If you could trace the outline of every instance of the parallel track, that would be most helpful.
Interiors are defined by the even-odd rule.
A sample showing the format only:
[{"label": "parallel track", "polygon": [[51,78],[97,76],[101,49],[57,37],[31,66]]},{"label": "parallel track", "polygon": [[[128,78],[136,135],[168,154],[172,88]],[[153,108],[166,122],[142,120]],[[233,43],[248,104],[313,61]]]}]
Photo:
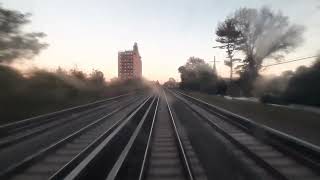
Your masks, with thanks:
[{"label": "parallel track", "polygon": [[134,94],[132,93],[127,93],[129,94],[125,94],[110,98],[105,99],[82,105],[69,108],[51,113],[46,114],[33,117],[19,121],[7,124],[1,125],[0,128],[1,135],[0,137],[5,136],[17,130],[28,128],[39,125],[45,123],[53,118],[56,118],[66,114],[68,114],[76,112],[80,112],[87,109],[94,107],[96,107],[110,101],[115,100],[132,95]]},{"label": "parallel track", "polygon": [[[12,165],[4,171],[0,173],[0,179],[28,180],[47,179],[57,180],[63,179],[153,179],[152,176],[157,176],[162,175],[180,179],[194,179],[184,148],[183,144],[164,91],[162,100],[157,96],[149,97],[134,105],[129,103],[116,109],[108,114],[96,120],[79,130],[62,139],[46,148],[39,151]],[[164,158],[164,162],[175,166],[168,167],[165,165],[161,167],[157,166],[159,160],[158,156]],[[105,121],[113,116],[122,117],[121,119],[110,124]],[[159,107],[160,101],[163,106]],[[127,112],[123,111],[127,108]]]},{"label": "parallel track", "polygon": [[93,150],[81,161],[74,167],[70,168],[67,173],[51,178],[54,179],[62,179],[63,176],[66,179],[104,179],[111,180],[134,179],[149,179],[160,178],[164,179],[168,178],[181,179],[194,179],[188,158],[174,119],[172,115],[171,109],[167,101],[165,94],[163,92],[163,97],[161,101],[159,97],[150,99],[125,120]]},{"label": "parallel track", "polygon": [[86,147],[90,146],[94,140],[102,134],[110,134],[113,129],[123,120],[116,121],[113,125],[109,123],[106,120],[117,114],[121,114],[124,110],[129,111],[131,105],[131,109],[134,108],[137,99],[133,99],[100,118],[87,125],[81,129],[62,139],[46,148],[31,155],[27,157],[21,161],[9,167],[4,171],[0,173],[0,179],[46,179],[58,172],[59,170]]},{"label": "parallel track", "polygon": [[[64,179],[93,179],[97,180],[104,179],[111,180],[134,179],[144,180],[167,179],[186,179],[190,180],[199,179],[196,168],[189,157],[190,143],[186,143],[187,137],[180,127],[180,121],[176,122],[165,92],[163,90],[162,97],[154,95],[143,99],[135,103],[129,103],[119,107],[108,114],[96,120],[65,138],[15,164],[0,174],[0,179],[32,180],[43,179],[59,180]],[[244,153],[246,158],[250,159],[267,173],[269,178],[286,180],[291,179],[319,179],[319,169],[320,155],[318,147],[272,129],[256,124],[249,120],[214,106],[183,93],[170,91],[172,95],[184,103],[189,109],[195,113],[238,149]],[[112,122],[105,121],[110,118],[114,118]]]},{"label": "parallel track", "polygon": [[66,167],[66,169],[61,171],[62,173],[55,174],[51,179],[94,179],[96,180],[110,178],[110,176],[116,178],[124,164],[125,166],[124,160],[127,156],[127,154],[131,148],[136,137],[137,137],[139,130],[143,129],[142,126],[146,124],[144,123],[149,120],[155,106],[156,98],[154,97],[146,100],[127,117],[122,121],[114,129],[110,134],[100,137],[95,146],[88,151],[85,151],[78,155],[85,157],[82,160],[78,161],[75,159],[71,164],[70,168]]},{"label": "parallel track", "polygon": [[38,116],[31,118],[8,124],[2,125],[0,127],[0,148],[4,148],[11,145],[30,137],[35,136],[50,129],[54,128],[76,119],[82,116],[86,116],[101,111],[108,105],[122,99],[126,97],[130,97],[131,94],[121,95],[116,97],[110,98],[79,106],[74,107],[59,111],[43,115]]},{"label": "parallel track", "polygon": [[284,134],[273,129],[256,124],[249,120],[226,111],[183,93],[175,91],[176,92],[171,91],[172,94],[186,104],[190,109],[201,117],[218,132],[231,142],[253,160],[260,166],[270,173],[270,175],[276,179],[320,179],[319,159],[320,155],[318,147],[315,146],[288,135]]}]

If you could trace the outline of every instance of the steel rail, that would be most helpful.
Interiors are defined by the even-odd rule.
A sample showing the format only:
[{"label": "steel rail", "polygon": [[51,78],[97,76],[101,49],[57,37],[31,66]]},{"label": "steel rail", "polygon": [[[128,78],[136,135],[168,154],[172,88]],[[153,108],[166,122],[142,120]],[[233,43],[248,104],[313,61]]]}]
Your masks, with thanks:
[{"label": "steel rail", "polygon": [[179,146],[180,155],[182,156],[183,164],[188,175],[189,176],[187,176],[189,180],[194,180],[194,175],[191,168],[190,163],[188,159],[182,142],[180,136],[179,132],[178,132],[176,124],[169,104],[167,98],[165,91],[163,89],[163,92],[166,102],[168,110],[170,115],[170,119],[173,127],[175,136]]},{"label": "steel rail", "polygon": [[157,114],[159,102],[160,97],[159,96],[157,103],[154,115],[152,121],[151,128],[150,126],[150,131],[148,137],[147,144],[144,155],[142,164],[140,170],[139,176],[139,180],[142,180],[144,178],[146,169],[147,167],[147,161],[150,154],[150,149],[152,138],[153,133],[154,129],[154,126]]},{"label": "steel rail", "polygon": [[189,106],[192,111],[193,112],[203,119],[205,119],[209,124],[211,126],[218,132],[244,152],[257,163],[259,164],[272,174],[274,176],[278,179],[285,180],[290,180],[271,165],[262,159],[253,152],[249,150],[246,146],[242,144],[235,139],[227,132],[221,127],[217,124],[215,123],[211,120],[206,117],[202,114],[195,110],[188,104],[184,102],[185,104]]},{"label": "steel rail", "polygon": [[[152,97],[149,97],[137,108],[126,118],[110,133],[106,136],[101,136],[94,142],[84,150],[75,157],[67,166],[66,164],[66,168],[61,169],[61,171],[50,178],[51,180],[60,179],[65,179],[67,180],[76,179],[80,178],[82,174],[84,174],[86,170],[87,172],[87,167],[95,161],[99,154],[101,154],[105,149],[111,142],[119,133],[122,129],[124,129],[138,112],[140,112],[151,98]],[[78,157],[84,157],[79,163]]]},{"label": "steel rail", "polygon": [[38,123],[42,124],[46,122],[51,120],[51,118],[58,117],[58,116],[66,114],[66,113],[79,112],[89,108],[98,106],[106,102],[124,97],[129,96],[136,93],[137,92],[131,92],[133,93],[129,93],[110,98],[105,99],[86,104],[73,107],[61,110],[46,114],[40,115],[22,120],[15,122],[2,125],[0,125],[0,136],[4,136],[9,133],[15,129],[19,129],[25,127],[23,126],[28,126],[28,127],[36,125]]},{"label": "steel rail", "polygon": [[[15,136],[9,135],[11,136],[5,137],[7,138],[0,139],[0,148],[3,148],[19,142],[26,139],[27,138],[34,136],[46,131],[47,130],[57,127],[66,122],[69,122],[77,119],[78,116],[87,116],[93,112],[96,111],[101,111],[107,105],[99,105],[99,106],[92,108],[94,109],[89,109],[83,112],[79,112],[76,116],[73,115],[63,119],[60,119],[54,122],[48,122],[46,125],[45,123],[37,124],[39,126],[38,128],[31,131],[28,128],[28,131],[21,134],[20,135],[18,134]],[[24,127],[24,129],[27,129],[27,127]]]},{"label": "steel rail", "polygon": [[[267,143],[268,143],[276,148],[280,151],[290,155],[291,157],[304,164],[315,171],[316,173],[320,174],[320,147],[303,140],[290,135],[271,128],[264,125],[258,124],[249,119],[236,114],[208,103],[204,101],[181,92],[177,91],[176,92],[192,100],[201,104],[206,107],[212,112],[236,126],[251,134],[257,138]],[[254,132],[258,131],[266,136],[257,136]]]},{"label": "steel rail", "polygon": [[21,161],[9,167],[4,171],[3,170],[0,174],[0,179],[7,179],[7,178],[12,176],[16,173],[29,166],[37,160],[41,158],[47,154],[52,152],[54,151],[63,145],[78,137],[85,132],[89,130],[97,125],[101,123],[108,118],[119,112],[125,108],[126,108],[128,104],[131,104],[135,102],[129,102],[129,103],[122,106],[116,109],[104,116],[87,125],[79,130],[60,140],[44,149],[41,150],[27,157]]},{"label": "steel rail", "polygon": [[[114,180],[116,179],[121,167],[122,167],[124,162],[127,157],[137,138],[139,133],[140,133],[143,125],[147,119],[148,114],[149,114],[154,103],[156,101],[156,108],[155,108],[157,111],[157,107],[159,102],[159,96],[156,100],[154,98],[141,120],[130,138],[129,142],[128,143],[125,147],[123,151],[121,153],[118,159],[109,173],[106,179],[107,180]],[[154,117],[155,117],[156,112],[155,110],[153,118]]]},{"label": "steel rail", "polygon": [[[205,109],[236,127],[237,127],[248,134],[266,144],[268,144],[278,151],[283,153],[284,157],[290,158],[300,163],[301,167],[305,166],[309,168],[315,173],[319,175],[318,166],[318,159],[312,159],[312,162],[309,161],[309,157],[315,157],[313,156],[305,157],[305,151],[313,151],[314,154],[318,152],[316,150],[315,153],[312,145],[312,149],[308,149],[308,144],[304,144],[304,151],[299,153],[301,150],[300,143],[302,143],[299,139],[290,136],[272,129],[274,131],[267,131],[272,128],[261,129],[264,127],[255,123],[254,123],[247,119],[244,121],[238,117],[242,117],[237,115],[236,118],[231,118],[235,116],[228,116],[228,114],[223,114],[228,111],[224,110],[221,115],[221,112],[215,109],[209,107],[215,107],[215,106],[193,97],[180,92],[176,92],[176,95],[171,91],[175,96],[179,98],[178,94],[189,99],[199,105],[205,107]],[[288,172],[281,172],[277,169],[272,166],[272,161],[268,160],[267,161],[251,150],[245,145],[240,143],[238,140],[217,124],[200,113],[196,110],[188,103],[184,102],[186,104],[190,107],[190,109],[204,119],[219,132],[228,139],[250,156],[255,161],[263,166],[267,170],[280,179],[288,179],[287,175],[284,175]],[[260,136],[256,134],[257,130],[266,136]],[[299,145],[295,144],[296,140],[299,142]],[[255,128],[255,125],[260,126]],[[295,151],[297,147],[298,151]],[[292,153],[293,150],[296,153]],[[248,125],[247,123],[251,123]]]}]

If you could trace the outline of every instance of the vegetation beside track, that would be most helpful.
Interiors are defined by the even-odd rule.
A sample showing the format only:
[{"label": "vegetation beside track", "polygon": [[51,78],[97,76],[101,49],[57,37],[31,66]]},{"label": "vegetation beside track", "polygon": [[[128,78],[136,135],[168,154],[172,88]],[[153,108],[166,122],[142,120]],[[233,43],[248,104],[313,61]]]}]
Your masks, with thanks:
[{"label": "vegetation beside track", "polygon": [[192,92],[190,91],[186,93],[216,106],[220,107],[237,114],[250,119],[256,122],[281,131],[294,136],[315,144],[320,146],[320,135],[319,131],[320,127],[320,114],[300,109],[288,108],[284,106],[277,106],[255,102],[232,99],[227,99],[222,96],[210,95],[198,92]]},{"label": "vegetation beside track", "polygon": [[25,74],[9,66],[0,65],[0,82],[1,86],[0,93],[0,124],[7,123],[23,119],[64,109],[70,107],[88,103],[98,100],[123,94],[146,87],[145,83],[141,80],[135,80],[123,81],[115,80],[111,82],[106,82],[102,72],[95,70],[90,74],[87,74],[79,70],[74,69],[69,71],[67,71],[60,69],[51,72],[46,70],[37,70],[33,71],[28,74]]}]

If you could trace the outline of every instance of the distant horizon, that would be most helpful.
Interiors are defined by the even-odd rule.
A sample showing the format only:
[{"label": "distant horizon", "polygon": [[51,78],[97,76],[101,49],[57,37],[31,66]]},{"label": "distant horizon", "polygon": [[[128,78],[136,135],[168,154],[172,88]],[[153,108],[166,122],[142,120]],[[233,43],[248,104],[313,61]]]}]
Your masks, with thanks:
[{"label": "distant horizon", "polygon": [[[285,56],[285,60],[314,56],[318,53],[320,38],[317,34],[320,30],[320,24],[318,20],[320,16],[320,2],[316,0],[311,0],[307,3],[299,0],[266,1],[254,0],[242,0],[234,2],[230,1],[223,2],[204,0],[196,2],[191,1],[158,1],[150,2],[145,0],[137,2],[129,0],[119,2],[115,1],[104,1],[94,0],[89,2],[82,0],[77,1],[71,0],[66,2],[61,0],[52,1],[44,0],[31,0],[22,2],[18,0],[0,0],[3,7],[26,13],[31,13],[31,23],[26,27],[26,31],[44,32],[47,36],[44,40],[50,46],[32,60],[19,61],[13,65],[24,70],[35,67],[53,70],[60,66],[66,69],[71,69],[75,67],[86,72],[96,69],[102,71],[108,80],[117,77],[117,56],[119,51],[131,49],[133,43],[137,41],[142,59],[142,73],[145,78],[163,83],[172,77],[180,81],[178,68],[186,62],[189,57],[193,56],[201,58],[208,62],[212,61],[215,55],[218,61],[217,68],[219,75],[223,77],[229,77],[229,68],[222,63],[226,56],[224,50],[211,48],[216,45],[214,32],[218,23],[239,7],[246,7],[259,8],[266,5],[276,11],[280,10],[295,24],[300,24],[306,27],[303,44],[291,53]],[[272,67],[262,71],[262,75],[276,75],[287,70],[293,70],[302,65],[310,65],[315,60],[311,59]],[[301,13],[297,14],[297,8]],[[267,64],[275,63],[271,61]]]}]

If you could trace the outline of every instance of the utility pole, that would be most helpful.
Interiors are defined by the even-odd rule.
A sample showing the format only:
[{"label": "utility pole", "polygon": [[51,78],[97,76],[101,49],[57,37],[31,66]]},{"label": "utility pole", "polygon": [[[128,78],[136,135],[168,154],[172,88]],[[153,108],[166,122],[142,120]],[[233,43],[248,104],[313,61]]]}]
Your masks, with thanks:
[{"label": "utility pole", "polygon": [[230,82],[232,82],[233,74],[233,63],[232,56],[230,56]]},{"label": "utility pole", "polygon": [[214,55],[214,60],[213,61],[209,61],[209,62],[213,62],[213,68],[214,72],[218,75],[218,73],[216,67],[216,62],[220,62],[221,61],[216,61],[216,59]]},{"label": "utility pole", "polygon": [[216,69],[216,59],[214,55],[214,67],[213,68],[215,72],[217,72]]},{"label": "utility pole", "polygon": [[233,78],[233,72],[234,74],[233,70],[233,67],[235,62],[239,62],[242,60],[240,59],[236,58],[238,59],[233,59],[233,57],[230,57],[229,60],[225,60],[225,65],[229,66],[230,68],[230,82],[231,82]]}]

